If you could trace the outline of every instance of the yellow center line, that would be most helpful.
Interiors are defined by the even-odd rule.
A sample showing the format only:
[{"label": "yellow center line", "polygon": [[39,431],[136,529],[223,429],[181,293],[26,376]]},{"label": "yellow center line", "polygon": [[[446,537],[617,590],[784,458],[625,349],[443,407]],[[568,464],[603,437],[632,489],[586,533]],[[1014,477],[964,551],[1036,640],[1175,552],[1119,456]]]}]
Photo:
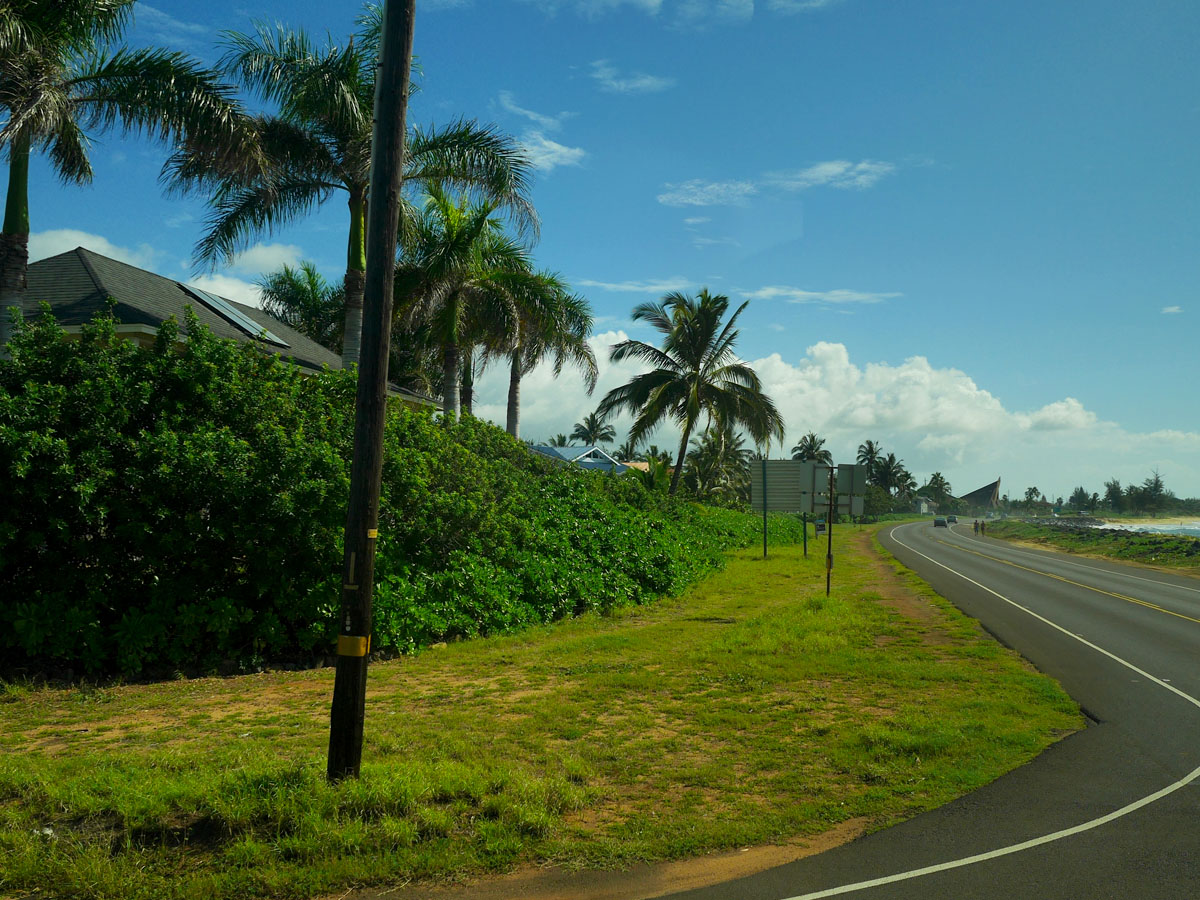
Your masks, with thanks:
[{"label": "yellow center line", "polygon": [[1195,623],[1200,624],[1200,619],[1176,612],[1153,603],[1129,596],[1105,590],[1060,576],[1025,566],[975,550],[948,542],[938,538],[938,542],[955,549],[995,561],[1016,568],[1085,589],[1148,608]]}]

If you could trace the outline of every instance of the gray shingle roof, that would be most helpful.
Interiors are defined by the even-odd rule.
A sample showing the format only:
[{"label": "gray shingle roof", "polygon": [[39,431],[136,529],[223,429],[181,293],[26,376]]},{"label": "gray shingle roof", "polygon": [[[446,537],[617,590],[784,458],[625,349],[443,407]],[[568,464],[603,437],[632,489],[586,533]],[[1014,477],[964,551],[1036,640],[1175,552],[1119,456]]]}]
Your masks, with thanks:
[{"label": "gray shingle roof", "polygon": [[116,301],[114,315],[121,324],[141,324],[156,328],[173,315],[184,329],[186,307],[191,306],[199,321],[220,337],[246,342],[251,340],[308,368],[341,369],[341,357],[260,309],[227,300],[230,305],[289,345],[285,348],[262,342],[207,305],[178,282],[78,247],[71,251],[30,264],[27,277],[29,306],[34,310],[41,301],[49,303],[57,320],[64,326],[79,325],[92,320],[107,309],[108,297]]},{"label": "gray shingle roof", "polygon": [[[260,340],[208,305],[179,282],[104,256],[82,247],[32,263],[27,268],[27,310],[35,312],[39,303],[48,302],[58,322],[66,327],[88,323],[108,308],[108,297],[115,301],[114,315],[121,324],[147,326],[156,329],[173,315],[185,334],[185,308],[191,306],[199,321],[219,337],[254,343],[310,369],[342,369],[341,357],[261,309],[220,298],[289,346],[282,347]],[[431,398],[391,385],[390,392],[425,405],[438,405]]]}]

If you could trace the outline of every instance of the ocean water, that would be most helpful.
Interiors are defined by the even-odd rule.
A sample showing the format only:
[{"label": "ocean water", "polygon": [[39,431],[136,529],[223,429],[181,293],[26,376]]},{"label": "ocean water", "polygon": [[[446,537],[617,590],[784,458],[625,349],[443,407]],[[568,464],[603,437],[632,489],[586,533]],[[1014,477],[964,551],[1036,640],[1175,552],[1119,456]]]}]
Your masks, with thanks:
[{"label": "ocean water", "polygon": [[1193,521],[1180,524],[1154,524],[1150,525],[1117,523],[1107,523],[1097,527],[1105,529],[1129,531],[1143,533],[1156,533],[1200,537],[1200,521]]}]

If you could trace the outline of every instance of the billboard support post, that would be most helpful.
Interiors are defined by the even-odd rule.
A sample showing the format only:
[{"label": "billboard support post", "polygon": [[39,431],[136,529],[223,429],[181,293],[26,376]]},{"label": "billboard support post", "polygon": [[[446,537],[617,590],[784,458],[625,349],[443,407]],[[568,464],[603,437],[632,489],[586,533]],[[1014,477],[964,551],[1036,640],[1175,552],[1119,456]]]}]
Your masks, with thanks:
[{"label": "billboard support post", "polygon": [[764,455],[762,463],[763,496],[764,500],[763,505],[763,558],[767,559],[767,541],[768,519],[767,486],[767,470],[766,459]]}]

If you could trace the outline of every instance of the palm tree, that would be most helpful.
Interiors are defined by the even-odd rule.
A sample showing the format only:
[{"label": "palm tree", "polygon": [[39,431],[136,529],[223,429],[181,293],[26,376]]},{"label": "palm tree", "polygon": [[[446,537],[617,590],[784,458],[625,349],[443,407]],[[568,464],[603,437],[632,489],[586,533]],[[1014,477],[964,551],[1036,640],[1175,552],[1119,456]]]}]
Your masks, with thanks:
[{"label": "palm tree", "polygon": [[311,261],[303,261],[297,269],[284,265],[281,270],[264,276],[258,283],[261,292],[262,306],[269,313],[321,345],[335,351],[340,349],[344,307],[343,286],[330,285]]},{"label": "palm tree", "polygon": [[13,309],[23,308],[28,264],[29,209],[28,190],[29,160],[34,151],[46,153],[57,176],[67,184],[90,184],[94,173],[88,157],[89,129],[101,131],[115,128],[166,142],[189,134],[197,140],[232,142],[237,113],[231,89],[219,83],[216,75],[182,53],[160,49],[111,49],[130,23],[134,0],[24,0],[0,5],[0,107],[7,118],[0,130],[0,145],[7,153],[9,172],[4,220],[0,236],[0,348],[8,343]]},{"label": "palm tree", "polygon": [[442,388],[444,412],[447,423],[456,420],[460,411],[460,379],[464,348],[471,351],[477,343],[490,344],[496,350],[509,346],[520,329],[517,292],[527,286],[532,274],[525,248],[504,234],[490,204],[470,206],[465,198],[455,199],[437,185],[431,187],[422,214],[406,228],[402,258],[396,268],[394,287],[397,299],[397,317],[408,324],[428,322],[433,339],[442,350],[443,365]]},{"label": "palm tree", "polygon": [[630,474],[639,480],[648,491],[663,493],[667,491],[670,480],[668,463],[657,457],[651,457],[646,460],[648,465],[646,471],[634,468],[629,470]]},{"label": "palm tree", "polygon": [[917,491],[917,482],[913,475],[906,470],[902,469],[900,474],[895,483],[895,493],[897,497],[910,497]]},{"label": "palm tree", "polygon": [[750,461],[755,451],[744,446],[744,438],[735,432],[730,424],[713,422],[706,430],[687,455],[687,469],[684,476],[685,482],[695,495],[702,498],[731,500],[748,499],[750,482]]},{"label": "palm tree", "polygon": [[799,443],[791,449],[793,460],[807,461],[825,465],[832,465],[832,456],[829,450],[823,449],[825,439],[818,437],[815,432],[809,432],[802,437]]},{"label": "palm tree", "polygon": [[605,422],[604,417],[596,412],[587,414],[581,422],[575,424],[571,437],[572,440],[580,440],[586,446],[594,446],[605,443],[611,443],[615,438],[616,433],[613,426]]},{"label": "palm tree", "polygon": [[596,412],[606,416],[619,409],[629,409],[636,417],[629,436],[637,441],[667,418],[681,426],[682,433],[669,493],[677,491],[690,438],[702,416],[744,426],[757,443],[763,444],[773,435],[783,436],[783,421],[770,398],[762,392],[760,380],[754,370],[737,360],[732,350],[740,332],[733,326],[749,301],[745,302],[724,322],[730,298],[709,293],[705,287],[694,298],[681,292],[670,292],[658,303],[643,303],[633,310],[633,320],[647,322],[664,336],[661,349],[637,340],[627,340],[611,347],[610,360],[637,359],[655,368],[608,392]]},{"label": "palm tree", "polygon": [[929,495],[936,503],[941,504],[945,503],[947,498],[951,496],[951,488],[950,484],[940,472],[934,472],[930,477],[925,487]]},{"label": "palm tree", "polygon": [[[331,42],[320,48],[304,31],[258,24],[253,35],[228,32],[223,66],[247,88],[279,107],[278,115],[257,115],[247,125],[255,140],[255,153],[231,153],[227,144],[191,141],[169,160],[170,184],[175,190],[208,193],[212,209],[208,232],[197,245],[197,258],[210,263],[230,258],[253,239],[298,220],[341,190],[347,195],[349,222],[346,265],[343,364],[348,367],[358,361],[366,258],[365,239],[376,71],[378,59],[379,9],[370,7],[358,20],[360,29],[343,48]],[[530,163],[513,138],[464,120],[438,130],[411,129],[405,153],[405,184],[426,188],[432,184],[446,184],[505,208],[523,229],[536,231],[536,217],[528,199]],[[402,214],[402,226],[412,215],[408,208]]]},{"label": "palm tree", "polygon": [[622,462],[627,462],[635,460],[637,456],[637,443],[631,439],[627,439],[626,442],[619,446],[615,452],[616,458]]},{"label": "palm tree", "polygon": [[549,272],[531,273],[529,278],[513,285],[518,314],[518,338],[506,349],[510,370],[506,428],[513,437],[519,437],[520,391],[522,378],[549,356],[551,360],[556,378],[568,362],[582,370],[588,395],[592,394],[599,374],[594,353],[587,339],[591,332],[593,320],[590,306],[584,298],[573,294],[559,276]]},{"label": "palm tree", "polygon": [[665,449],[660,449],[656,444],[651,444],[643,454],[642,458],[648,462],[656,459],[662,462],[666,466],[670,466],[671,460],[671,455],[669,451]]},{"label": "palm tree", "polygon": [[565,447],[569,446],[569,440],[566,434],[559,433],[550,438],[549,442],[549,446],[554,447]]},{"label": "palm tree", "polygon": [[894,495],[899,495],[901,486],[907,484],[912,481],[912,477],[903,465],[903,460],[898,459],[894,453],[888,453],[885,457],[881,457],[877,463],[876,472],[876,484]]},{"label": "palm tree", "polygon": [[874,483],[875,471],[882,454],[882,448],[879,442],[868,439],[858,446],[856,460],[858,464],[866,467],[868,483]]}]

